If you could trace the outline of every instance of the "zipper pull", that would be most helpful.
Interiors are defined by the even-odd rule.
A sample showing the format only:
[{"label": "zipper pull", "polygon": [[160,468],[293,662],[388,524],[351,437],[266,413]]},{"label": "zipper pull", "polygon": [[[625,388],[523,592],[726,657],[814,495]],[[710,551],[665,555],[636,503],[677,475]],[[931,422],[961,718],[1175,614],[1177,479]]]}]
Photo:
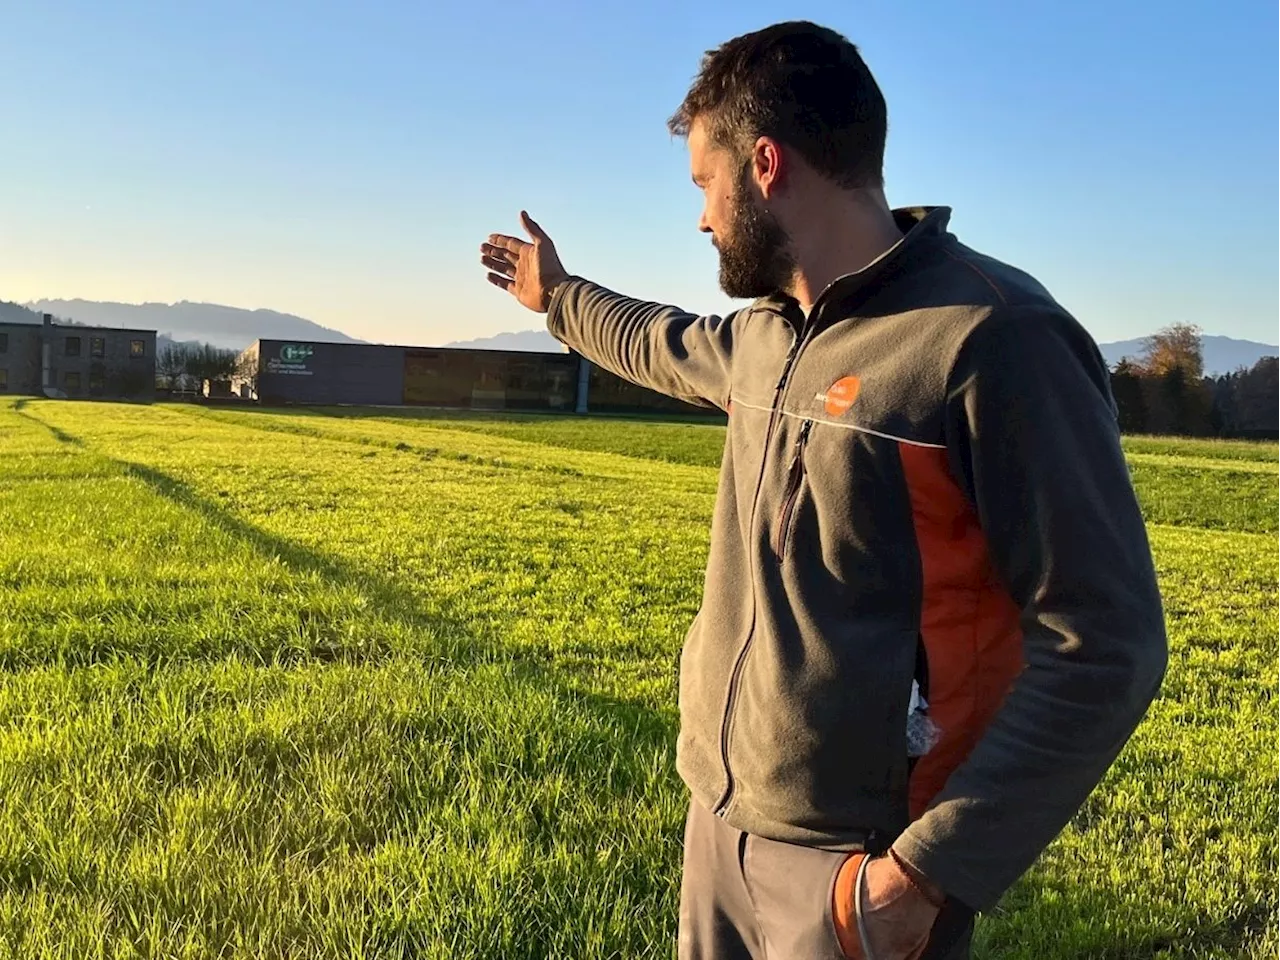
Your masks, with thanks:
[{"label": "zipper pull", "polygon": [[789,469],[789,475],[794,478],[803,465],[802,455],[814,422],[813,420],[805,420],[793,446],[793,454]]},{"label": "zipper pull", "polygon": [[814,420],[805,420],[793,448],[793,454],[788,470],[784,497],[772,543],[775,556],[779,562],[783,561],[787,538],[797,497],[802,484],[805,470],[803,455]]},{"label": "zipper pull", "polygon": [[814,422],[812,419],[806,419],[803,424],[797,442],[797,449],[803,448],[811,432]]}]

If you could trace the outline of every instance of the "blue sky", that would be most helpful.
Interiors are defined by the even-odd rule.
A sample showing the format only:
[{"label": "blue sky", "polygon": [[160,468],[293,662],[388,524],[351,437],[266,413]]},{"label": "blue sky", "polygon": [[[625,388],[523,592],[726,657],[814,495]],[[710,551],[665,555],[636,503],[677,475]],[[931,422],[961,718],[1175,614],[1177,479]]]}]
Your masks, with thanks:
[{"label": "blue sky", "polygon": [[736,34],[782,19],[808,18],[839,29],[859,45],[887,96],[890,120],[886,189],[893,205],[948,204],[961,241],[1034,272],[1100,341],[1140,336],[1174,320],[1200,323],[1207,332],[1277,342],[1277,23],[1274,3],[774,2],[631,3],[218,2],[0,2],[6,36],[0,69],[0,299],[75,298],[147,301],[193,300],[286,310],[373,340],[434,344],[541,324],[484,281],[475,250],[487,232],[516,229],[516,211],[526,206],[555,238],[568,268],[631,294],[715,313],[733,307],[717,289],[715,252],[696,228],[700,199],[688,176],[685,146],[664,130],[705,50]]}]

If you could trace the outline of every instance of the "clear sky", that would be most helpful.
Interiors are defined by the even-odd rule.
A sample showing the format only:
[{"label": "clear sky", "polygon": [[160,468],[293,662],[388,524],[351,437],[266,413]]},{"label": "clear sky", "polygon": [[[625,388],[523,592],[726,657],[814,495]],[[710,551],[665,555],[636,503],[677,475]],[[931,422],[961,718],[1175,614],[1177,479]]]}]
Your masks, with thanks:
[{"label": "clear sky", "polygon": [[193,300],[290,311],[367,339],[431,344],[541,325],[483,279],[475,250],[487,232],[516,230],[516,211],[526,206],[555,239],[568,268],[625,292],[712,313],[733,307],[717,290],[715,253],[696,227],[701,198],[689,179],[684,145],[664,130],[705,50],[739,33],[782,19],[808,18],[836,28],[858,44],[887,95],[890,122],[886,188],[892,205],[947,204],[960,240],[1031,271],[1102,341],[1141,336],[1173,320],[1200,323],[1207,332],[1277,342],[1277,12],[1268,2],[815,2],[391,2],[0,0],[4,39],[0,67],[0,299],[81,298],[131,302]]}]

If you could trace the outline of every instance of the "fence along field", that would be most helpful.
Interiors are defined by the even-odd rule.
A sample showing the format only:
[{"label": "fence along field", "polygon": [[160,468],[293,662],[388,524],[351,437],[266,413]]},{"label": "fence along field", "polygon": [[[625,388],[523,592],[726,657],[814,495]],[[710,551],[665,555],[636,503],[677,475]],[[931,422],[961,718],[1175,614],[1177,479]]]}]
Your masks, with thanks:
[{"label": "fence along field", "polygon": [[[672,957],[684,794],[673,769],[676,651],[697,607],[723,431],[719,426],[602,420],[297,413],[14,400],[0,407],[0,958],[251,957]],[[1277,446],[1136,439],[1127,446],[1161,574],[1173,648],[1163,694],[1105,782],[1034,870],[979,927],[977,957],[1273,957],[1276,953]]]}]

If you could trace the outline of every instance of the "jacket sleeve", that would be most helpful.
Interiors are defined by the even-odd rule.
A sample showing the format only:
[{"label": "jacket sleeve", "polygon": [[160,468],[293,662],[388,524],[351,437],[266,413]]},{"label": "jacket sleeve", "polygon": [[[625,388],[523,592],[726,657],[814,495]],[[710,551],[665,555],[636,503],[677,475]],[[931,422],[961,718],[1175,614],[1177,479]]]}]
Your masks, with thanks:
[{"label": "jacket sleeve", "polygon": [[1163,612],[1147,536],[1122,451],[1107,368],[1091,338],[1069,315],[1048,309],[1006,309],[981,323],[962,348],[948,382],[946,437],[952,472],[975,506],[995,567],[1021,611],[1024,666],[984,734],[927,809],[894,843],[895,851],[952,896],[976,911],[989,909],[1060,832],[1104,775],[1158,693],[1168,657]]},{"label": "jacket sleeve", "polygon": [[694,404],[727,408],[730,390],[730,358],[733,345],[733,317],[695,316],[674,307],[627,298],[589,281],[574,276],[558,285],[548,310],[547,327],[553,335],[593,363],[635,384]]}]

